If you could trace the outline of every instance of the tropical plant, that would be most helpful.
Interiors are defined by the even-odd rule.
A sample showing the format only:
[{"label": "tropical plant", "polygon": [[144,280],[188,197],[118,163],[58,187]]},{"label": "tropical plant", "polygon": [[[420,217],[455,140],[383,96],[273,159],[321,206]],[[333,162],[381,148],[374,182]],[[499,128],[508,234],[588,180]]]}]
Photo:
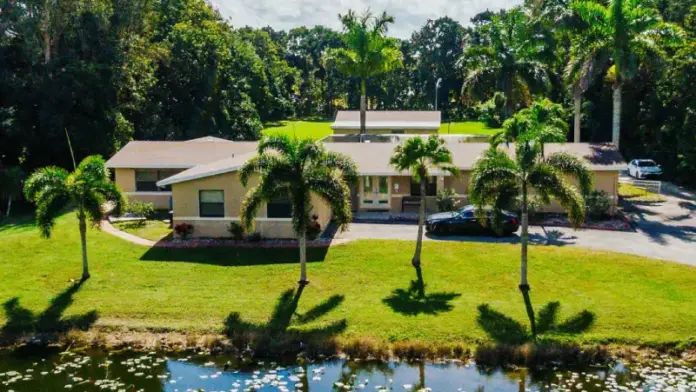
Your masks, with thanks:
[{"label": "tropical plant", "polygon": [[245,196],[241,208],[241,221],[243,226],[248,229],[252,227],[258,208],[263,204],[282,198],[289,199],[291,206],[292,227],[300,243],[300,286],[308,283],[306,269],[306,248],[307,230],[311,223],[311,204],[313,195],[318,197],[329,206],[335,222],[340,230],[345,230],[351,219],[350,186],[357,181],[357,168],[353,161],[345,155],[326,151],[321,143],[308,139],[292,139],[286,136],[271,136],[260,140],[258,147],[258,154],[246,162],[239,172],[239,177],[242,184],[246,187],[254,173],[259,174],[258,184],[252,187]]},{"label": "tropical plant", "polygon": [[175,224],[174,230],[176,234],[180,236],[180,238],[185,240],[189,238],[193,233],[195,228],[192,224],[187,223],[183,222],[185,223],[180,223],[176,225]]},{"label": "tropical plant", "polygon": [[135,200],[133,201],[129,201],[127,206],[126,211],[138,217],[147,218],[151,217],[155,212],[155,208],[153,203],[143,201]]},{"label": "tropical plant", "polygon": [[398,171],[409,171],[415,181],[420,183],[420,201],[418,231],[416,247],[412,262],[413,266],[420,275],[423,230],[425,215],[425,206],[426,184],[431,174],[431,170],[439,171],[456,175],[460,174],[458,168],[452,164],[452,155],[443,139],[436,135],[430,135],[427,140],[420,137],[409,138],[403,143],[396,146],[390,160],[390,164]]},{"label": "tropical plant", "polygon": [[360,133],[365,134],[366,108],[367,104],[366,97],[366,85],[368,78],[394,70],[402,65],[402,55],[395,40],[385,36],[388,30],[388,25],[394,23],[394,18],[384,12],[376,17],[369,10],[360,15],[351,10],[345,15],[339,15],[344,31],[343,37],[346,47],[329,49],[324,56],[325,63],[334,65],[342,72],[351,77],[360,78]]},{"label": "tropical plant", "polygon": [[501,91],[507,99],[504,111],[504,119],[509,118],[515,109],[526,106],[531,100],[531,93],[536,90],[545,90],[549,83],[546,67],[539,59],[545,48],[533,39],[528,29],[528,18],[521,9],[515,8],[510,11],[493,16],[490,22],[479,28],[480,42],[467,48],[457,63],[464,73],[462,96],[469,99],[479,96],[489,96],[491,92]]},{"label": "tropical plant", "polygon": [[243,226],[238,222],[233,221],[228,224],[227,230],[235,241],[240,241],[244,239],[245,231]]},{"label": "tropical plant", "polygon": [[121,193],[116,184],[110,181],[109,173],[101,156],[96,155],[85,158],[71,174],[64,169],[52,166],[39,169],[32,173],[25,184],[24,190],[26,198],[37,205],[36,216],[41,233],[46,238],[50,237],[56,219],[64,208],[69,205],[73,206],[76,210],[79,223],[83,266],[82,279],[86,280],[90,277],[88,265],[86,236],[87,218],[97,228],[104,216],[103,206],[107,202],[115,202],[118,211],[125,202]]},{"label": "tropical plant", "polygon": [[[558,201],[568,213],[569,220],[574,227],[579,227],[585,220],[585,203],[582,195],[590,193],[593,183],[593,178],[589,169],[578,157],[565,153],[554,153],[545,157],[543,144],[550,141],[565,139],[565,132],[541,120],[543,112],[534,106],[518,113],[504,124],[509,141],[515,141],[514,158],[510,157],[500,144],[493,144],[474,165],[470,188],[470,200],[476,207],[476,215],[486,223],[487,207],[492,208],[492,226],[497,231],[501,231],[504,217],[503,210],[513,208],[517,198],[521,198],[521,268],[519,288],[522,292],[534,337],[536,333],[534,313],[529,295],[530,288],[527,275],[528,233],[528,202],[531,191],[545,204],[550,203],[552,198]],[[566,177],[576,178],[578,184],[578,188],[567,181]]]},{"label": "tropical plant", "polygon": [[445,212],[454,211],[460,203],[457,192],[451,188],[447,188],[438,190],[436,196],[436,201],[437,207],[440,212]]},{"label": "tropical plant", "polygon": [[[678,43],[682,35],[681,29],[677,26],[663,21],[658,10],[650,7],[644,0],[612,0],[606,4],[590,0],[576,0],[571,3],[572,10],[587,24],[587,28],[580,33],[582,37],[573,46],[575,50],[569,66],[571,71],[567,73],[581,76],[588,73],[594,67],[607,66],[610,60],[612,64],[606,78],[613,83],[612,142],[619,148],[622,97],[622,88],[625,82],[630,80],[636,75],[640,59],[649,55],[665,58],[666,54],[664,44]],[[578,81],[583,77],[576,77]]]},{"label": "tropical plant", "polygon": [[5,215],[9,217],[13,201],[19,199],[22,194],[23,183],[25,176],[24,172],[18,167],[12,167],[4,170],[0,170],[0,200],[4,199],[7,200],[7,207]]}]

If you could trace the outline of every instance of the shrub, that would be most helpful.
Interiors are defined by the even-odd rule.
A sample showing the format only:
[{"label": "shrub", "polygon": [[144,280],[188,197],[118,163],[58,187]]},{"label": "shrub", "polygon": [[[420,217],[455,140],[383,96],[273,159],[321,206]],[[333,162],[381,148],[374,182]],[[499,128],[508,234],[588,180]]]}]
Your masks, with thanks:
[{"label": "shrub", "polygon": [[311,216],[312,220],[307,228],[306,233],[307,239],[311,240],[315,240],[319,235],[321,232],[321,226],[319,222],[318,221],[319,217],[315,214]]},{"label": "shrub", "polygon": [[252,232],[246,236],[246,240],[250,242],[258,242],[262,241],[263,237],[262,236],[259,232]]},{"label": "shrub", "polygon": [[186,239],[193,233],[194,229],[193,225],[186,223],[179,223],[181,224],[177,224],[174,228],[175,233],[181,237],[182,239]]},{"label": "shrub", "polygon": [[504,111],[506,103],[506,98],[504,94],[497,91],[492,98],[476,106],[476,111],[478,114],[478,119],[489,127],[492,128],[500,128],[504,120]]},{"label": "shrub", "polygon": [[129,213],[139,217],[148,218],[155,214],[155,209],[153,203],[134,200],[127,205],[126,211]]},{"label": "shrub", "polygon": [[436,197],[436,201],[437,207],[440,212],[445,212],[454,211],[460,203],[457,194],[455,190],[450,188],[438,190]]},{"label": "shrub", "polygon": [[[528,215],[530,221],[534,221],[541,210],[543,204],[541,200],[538,196],[534,195],[528,195],[527,201],[527,205]],[[513,208],[515,212],[521,215],[522,205],[522,196],[515,197]]]},{"label": "shrub", "polygon": [[594,190],[585,198],[587,215],[589,218],[596,219],[601,219],[606,217],[610,215],[612,204],[612,200],[608,193],[602,191]]},{"label": "shrub", "polygon": [[238,222],[230,222],[229,226],[228,224],[227,230],[235,241],[240,241],[244,239],[244,237],[245,231],[243,226]]}]

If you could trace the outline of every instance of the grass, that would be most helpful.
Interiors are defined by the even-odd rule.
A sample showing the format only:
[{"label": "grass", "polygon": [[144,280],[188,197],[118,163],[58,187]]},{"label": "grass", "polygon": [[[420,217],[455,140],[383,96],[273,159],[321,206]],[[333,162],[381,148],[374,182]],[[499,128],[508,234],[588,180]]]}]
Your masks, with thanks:
[{"label": "grass", "polygon": [[[264,135],[281,134],[295,135],[299,138],[311,138],[317,140],[333,134],[333,130],[330,127],[332,121],[284,121],[279,123],[270,124],[262,131]],[[473,121],[466,121],[462,122],[444,123],[440,126],[439,134],[460,134],[483,135],[490,135],[500,130],[498,129],[488,128],[484,123]]]},{"label": "grass", "polygon": [[[315,331],[334,333],[347,339],[356,338],[435,343],[523,340],[528,334],[524,304],[518,290],[519,245],[426,241],[423,250],[423,276],[426,298],[419,297],[414,287],[415,272],[410,263],[414,242],[365,240],[325,249],[309,249],[309,284],[300,295],[295,290],[299,271],[296,249],[172,249],[140,247],[94,229],[88,231],[88,251],[92,278],[77,288],[69,282],[81,273],[78,225],[72,212],[58,219],[51,239],[42,239],[31,220],[5,222],[0,228],[0,304],[0,325],[21,325],[22,318],[65,325],[72,321],[102,327],[193,332],[222,331],[232,325],[249,329]],[[530,275],[532,300],[545,326],[545,335],[577,342],[609,341],[631,343],[685,342],[694,338],[696,322],[696,268],[622,254],[567,247],[537,246],[530,247]]]},{"label": "grass", "polygon": [[619,183],[619,187],[618,192],[620,197],[636,202],[663,202],[666,200],[664,196],[661,195],[642,188],[637,187],[631,184],[625,183]]},{"label": "grass", "polygon": [[172,233],[172,229],[170,228],[169,223],[161,220],[148,220],[144,222],[118,222],[113,225],[118,229],[137,236],[143,238],[154,241],[158,241]]}]

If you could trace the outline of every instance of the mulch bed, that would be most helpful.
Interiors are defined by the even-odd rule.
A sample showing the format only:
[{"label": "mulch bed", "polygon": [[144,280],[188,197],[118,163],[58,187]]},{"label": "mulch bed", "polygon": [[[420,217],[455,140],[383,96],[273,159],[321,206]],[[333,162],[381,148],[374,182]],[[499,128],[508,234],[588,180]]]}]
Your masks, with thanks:
[{"label": "mulch bed", "polygon": [[[229,239],[203,238],[197,238],[188,240],[175,239],[159,241],[153,246],[165,248],[215,248],[219,247],[240,248],[299,248],[299,241],[295,240],[284,240],[280,239],[274,240],[248,241],[237,241]],[[330,246],[332,240],[323,238],[306,242],[308,248],[320,248]]]},{"label": "mulch bed", "polygon": [[[589,229],[611,231],[633,231],[633,228],[629,220],[621,214],[617,214],[616,216],[608,220],[594,221],[588,222],[581,226],[582,229]],[[567,216],[562,214],[543,214],[542,216],[532,221],[530,219],[530,225],[550,227],[572,227],[568,220]]]}]

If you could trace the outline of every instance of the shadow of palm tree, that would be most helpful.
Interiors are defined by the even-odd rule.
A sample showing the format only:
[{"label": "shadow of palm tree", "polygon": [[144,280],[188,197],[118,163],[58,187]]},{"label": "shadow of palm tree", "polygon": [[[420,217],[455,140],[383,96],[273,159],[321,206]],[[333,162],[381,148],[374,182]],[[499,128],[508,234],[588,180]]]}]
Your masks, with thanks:
[{"label": "shadow of palm tree", "polygon": [[438,292],[426,294],[425,290],[426,286],[421,279],[411,281],[408,289],[395,289],[390,296],[383,299],[383,302],[396,312],[401,314],[413,316],[423,314],[436,315],[440,313],[451,311],[454,307],[450,302],[462,295],[458,293],[448,292]]},{"label": "shadow of palm tree", "polygon": [[301,327],[326,315],[340,305],[345,298],[341,295],[334,295],[302,314],[297,313],[298,304],[305,287],[301,286],[294,290],[290,289],[282,293],[268,322],[264,324],[247,322],[243,320],[238,312],[231,313],[224,322],[225,332],[237,347],[251,352],[252,355],[281,355],[296,354],[309,348],[321,350],[325,348],[331,350],[327,345],[333,345],[332,337],[344,331],[348,327],[345,319],[333,322],[321,327],[309,329],[299,329],[293,327]]},{"label": "shadow of palm tree", "polygon": [[98,313],[94,310],[81,315],[63,317],[64,311],[72,304],[74,295],[80,288],[84,281],[81,281],[71,286],[52,299],[48,307],[42,312],[35,315],[32,311],[21,306],[17,297],[10,299],[3,304],[3,307],[7,320],[6,324],[0,330],[0,337],[7,338],[27,333],[40,332],[66,332],[72,329],[87,330],[95,323],[98,318]]},{"label": "shadow of palm tree", "polygon": [[[512,318],[492,308],[486,304],[481,304],[478,308],[479,314],[477,318],[477,323],[496,343],[509,344],[521,344],[530,341],[533,337],[528,328]],[[557,323],[561,304],[557,301],[552,301],[543,306],[535,316],[537,332],[539,334],[579,334],[585,332],[591,328],[595,322],[596,317],[592,312],[584,310],[570,317],[561,323]]]}]

